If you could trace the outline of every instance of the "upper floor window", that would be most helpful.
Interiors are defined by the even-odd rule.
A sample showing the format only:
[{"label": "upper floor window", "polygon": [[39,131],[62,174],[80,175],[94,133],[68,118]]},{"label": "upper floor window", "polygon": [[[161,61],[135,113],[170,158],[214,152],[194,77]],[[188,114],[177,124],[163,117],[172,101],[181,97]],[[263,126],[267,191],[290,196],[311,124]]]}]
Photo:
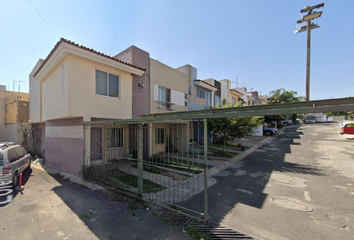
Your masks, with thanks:
[{"label": "upper floor window", "polygon": [[96,70],[96,94],[106,96],[117,98],[119,98],[119,76],[105,72],[98,70]]},{"label": "upper floor window", "polygon": [[159,86],[158,91],[158,93],[159,107],[164,108],[170,109],[171,107],[171,102],[170,104],[171,98],[171,93],[170,89],[169,89]]},{"label": "upper floor window", "polygon": [[205,93],[205,105],[207,106],[211,106],[211,94],[206,92]]}]

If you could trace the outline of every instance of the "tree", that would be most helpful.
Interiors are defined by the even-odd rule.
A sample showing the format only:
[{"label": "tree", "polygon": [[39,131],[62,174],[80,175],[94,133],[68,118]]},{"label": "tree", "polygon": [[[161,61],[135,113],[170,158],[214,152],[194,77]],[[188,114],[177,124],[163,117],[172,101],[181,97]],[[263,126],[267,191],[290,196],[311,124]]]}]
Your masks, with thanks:
[{"label": "tree", "polygon": [[[271,103],[275,103],[294,102],[298,102],[300,98],[304,98],[300,96],[298,97],[295,95],[299,94],[295,91],[291,91],[293,90],[288,91],[283,88],[279,88],[281,89],[274,90],[269,93],[269,100]],[[292,120],[295,121],[297,117],[296,113],[292,115]],[[283,115],[279,117],[282,119],[286,118],[287,117]]]},{"label": "tree", "polygon": [[299,100],[300,97],[295,96],[298,94],[296,91],[288,91],[282,88],[276,90],[274,90],[269,93],[269,98],[270,102],[275,103],[294,102],[300,101]]},{"label": "tree", "polygon": [[[223,152],[225,152],[225,146],[228,141],[233,141],[237,138],[241,138],[253,132],[256,127],[262,124],[264,118],[260,117],[242,117],[238,118],[232,117],[227,117],[225,118],[217,118],[208,120],[208,130],[212,133],[213,137],[213,141],[216,142],[221,141],[223,144]],[[223,105],[216,108],[224,108],[235,107],[239,105],[237,103],[233,105],[230,103],[225,103],[225,100]]]}]

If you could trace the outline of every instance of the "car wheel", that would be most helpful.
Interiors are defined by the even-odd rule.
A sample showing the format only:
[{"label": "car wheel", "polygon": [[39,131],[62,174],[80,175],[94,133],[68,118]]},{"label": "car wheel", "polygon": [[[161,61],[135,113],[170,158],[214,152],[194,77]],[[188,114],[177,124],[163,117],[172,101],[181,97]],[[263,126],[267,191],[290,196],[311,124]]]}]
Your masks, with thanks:
[{"label": "car wheel", "polygon": [[288,126],[288,123],[284,123],[284,126]]},{"label": "car wheel", "polygon": [[13,180],[12,178],[12,182],[13,188],[16,188],[18,181],[18,173],[17,171],[14,175]]},{"label": "car wheel", "polygon": [[265,131],[264,134],[265,136],[269,136],[273,135],[273,132],[271,131]]}]

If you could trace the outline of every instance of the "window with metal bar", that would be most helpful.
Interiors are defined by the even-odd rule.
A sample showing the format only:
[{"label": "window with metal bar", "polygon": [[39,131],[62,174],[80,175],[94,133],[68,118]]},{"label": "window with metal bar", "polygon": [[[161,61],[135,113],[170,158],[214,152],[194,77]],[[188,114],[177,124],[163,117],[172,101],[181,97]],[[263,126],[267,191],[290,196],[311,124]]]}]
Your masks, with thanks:
[{"label": "window with metal bar", "polygon": [[163,128],[157,128],[155,131],[155,143],[158,144],[164,144],[165,142],[165,129]]},{"label": "window with metal bar", "polygon": [[122,148],[124,147],[123,140],[124,134],[123,128],[111,128],[107,130],[108,138],[108,148]]}]

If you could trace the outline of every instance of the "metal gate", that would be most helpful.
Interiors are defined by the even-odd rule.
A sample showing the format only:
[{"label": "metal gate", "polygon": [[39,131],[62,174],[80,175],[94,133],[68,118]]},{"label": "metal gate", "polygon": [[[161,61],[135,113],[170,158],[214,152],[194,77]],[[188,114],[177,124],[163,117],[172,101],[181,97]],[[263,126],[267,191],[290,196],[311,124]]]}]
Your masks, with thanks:
[{"label": "metal gate", "polygon": [[96,122],[84,123],[85,141],[83,174],[85,179],[91,179],[116,188],[126,193],[166,208],[200,219],[207,220],[207,170],[209,166],[207,160],[207,131],[206,120],[187,121],[151,122],[123,121],[116,121]]}]

